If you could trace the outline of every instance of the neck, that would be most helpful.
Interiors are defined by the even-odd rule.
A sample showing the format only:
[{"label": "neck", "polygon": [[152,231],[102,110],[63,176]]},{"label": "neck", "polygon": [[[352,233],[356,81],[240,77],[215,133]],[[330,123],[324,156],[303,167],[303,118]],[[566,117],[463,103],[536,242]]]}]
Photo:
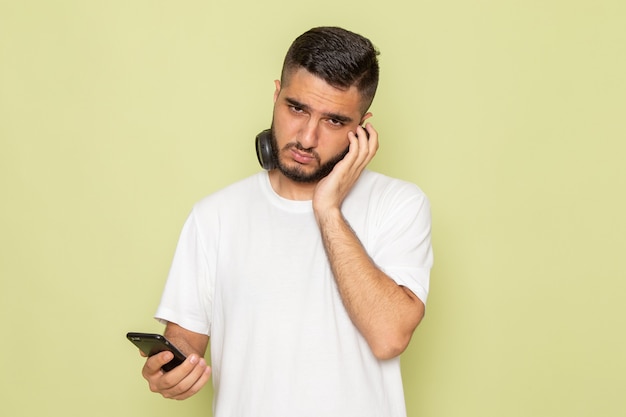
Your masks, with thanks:
[{"label": "neck", "polygon": [[311,200],[318,182],[306,183],[297,182],[285,177],[279,170],[275,169],[269,172],[270,183],[274,191],[280,196],[286,199],[302,201]]}]

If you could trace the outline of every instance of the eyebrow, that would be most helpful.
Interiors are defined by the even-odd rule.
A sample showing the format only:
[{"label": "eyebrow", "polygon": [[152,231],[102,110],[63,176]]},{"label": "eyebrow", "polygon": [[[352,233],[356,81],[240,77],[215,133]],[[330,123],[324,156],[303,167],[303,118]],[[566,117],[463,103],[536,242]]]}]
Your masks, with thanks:
[{"label": "eyebrow", "polygon": [[[354,120],[351,117],[344,115],[336,113],[332,113],[326,112],[328,113],[323,113],[323,117],[324,116],[328,118],[333,119],[346,124],[350,123]],[[292,98],[286,97],[285,100],[291,105],[302,109],[307,111],[311,111],[311,107]]]}]

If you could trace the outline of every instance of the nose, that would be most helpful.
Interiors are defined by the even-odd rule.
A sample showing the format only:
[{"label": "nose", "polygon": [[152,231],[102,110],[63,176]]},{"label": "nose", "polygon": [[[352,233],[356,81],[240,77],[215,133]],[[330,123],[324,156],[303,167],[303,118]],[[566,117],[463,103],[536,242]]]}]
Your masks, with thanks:
[{"label": "nose", "polygon": [[316,121],[311,118],[303,124],[299,133],[298,140],[301,146],[305,149],[311,149],[316,147],[318,142],[318,126]]}]

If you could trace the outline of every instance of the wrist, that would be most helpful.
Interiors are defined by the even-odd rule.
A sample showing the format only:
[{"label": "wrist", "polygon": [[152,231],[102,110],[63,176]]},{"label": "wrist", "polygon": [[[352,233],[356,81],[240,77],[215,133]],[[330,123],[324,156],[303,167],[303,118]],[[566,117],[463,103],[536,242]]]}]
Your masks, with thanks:
[{"label": "wrist", "polygon": [[317,207],[316,208],[314,204],[313,211],[314,209],[314,214],[319,225],[321,226],[325,224],[333,223],[339,221],[343,221],[343,215],[339,207],[330,206],[328,207]]}]

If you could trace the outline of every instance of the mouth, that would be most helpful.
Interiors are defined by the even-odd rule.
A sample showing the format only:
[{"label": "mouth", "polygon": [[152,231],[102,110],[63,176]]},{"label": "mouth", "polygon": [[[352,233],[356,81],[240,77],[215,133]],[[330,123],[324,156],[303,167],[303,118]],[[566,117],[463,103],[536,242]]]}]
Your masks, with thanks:
[{"label": "mouth", "polygon": [[291,147],[289,150],[292,159],[297,163],[307,165],[317,161],[317,156],[312,153],[304,152],[295,148],[296,147]]}]

